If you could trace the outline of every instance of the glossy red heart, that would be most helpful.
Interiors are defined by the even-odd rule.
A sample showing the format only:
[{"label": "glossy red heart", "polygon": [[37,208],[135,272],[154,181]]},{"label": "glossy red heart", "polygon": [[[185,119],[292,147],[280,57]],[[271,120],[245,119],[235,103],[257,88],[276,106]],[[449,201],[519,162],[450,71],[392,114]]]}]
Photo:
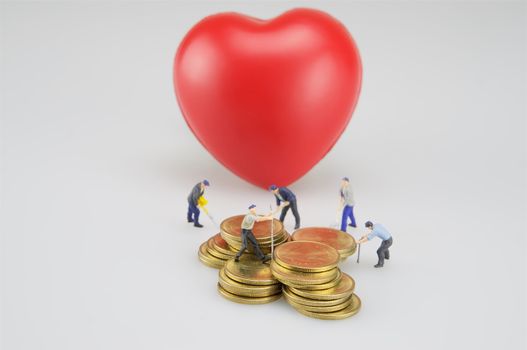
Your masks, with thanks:
[{"label": "glossy red heart", "polygon": [[351,36],[342,24],[326,13],[310,9],[294,9],[270,20],[262,20],[234,13],[221,13],[204,18],[189,31],[178,48],[174,63],[174,85],[180,107],[188,125],[203,146],[223,165],[242,178],[264,189],[271,184],[282,186],[288,185],[301,177],[323,158],[336,142],[348,124],[360,92],[362,69],[358,50]]}]

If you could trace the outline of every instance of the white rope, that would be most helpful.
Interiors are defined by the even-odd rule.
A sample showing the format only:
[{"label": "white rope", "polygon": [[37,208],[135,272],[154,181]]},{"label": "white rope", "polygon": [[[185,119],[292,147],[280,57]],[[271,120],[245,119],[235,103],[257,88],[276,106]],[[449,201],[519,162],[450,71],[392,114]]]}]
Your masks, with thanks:
[{"label": "white rope", "polygon": [[272,210],[272,205],[270,205],[271,215],[272,215],[271,224],[271,260],[273,259],[274,251],[274,213]]}]

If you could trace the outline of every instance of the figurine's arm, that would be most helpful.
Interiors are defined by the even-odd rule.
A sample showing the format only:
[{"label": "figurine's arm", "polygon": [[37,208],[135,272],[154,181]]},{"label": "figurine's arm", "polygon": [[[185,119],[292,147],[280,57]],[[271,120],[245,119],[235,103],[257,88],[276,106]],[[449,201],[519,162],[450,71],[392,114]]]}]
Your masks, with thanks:
[{"label": "figurine's arm", "polygon": [[267,216],[258,216],[256,219],[257,222],[272,220],[273,218],[272,214]]},{"label": "figurine's arm", "polygon": [[372,240],[370,239],[374,237],[370,235],[372,234],[365,234],[367,235],[363,235],[357,242],[359,244],[364,243],[370,240]]},{"label": "figurine's arm", "polygon": [[367,242],[368,240],[368,236],[366,235],[362,236],[357,242],[357,244],[361,244]]}]

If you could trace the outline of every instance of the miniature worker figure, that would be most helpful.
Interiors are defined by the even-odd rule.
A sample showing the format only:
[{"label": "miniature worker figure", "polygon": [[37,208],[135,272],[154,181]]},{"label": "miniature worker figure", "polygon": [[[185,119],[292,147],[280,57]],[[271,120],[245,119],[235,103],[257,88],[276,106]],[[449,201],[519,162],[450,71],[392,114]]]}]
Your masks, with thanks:
[{"label": "miniature worker figure", "polygon": [[385,259],[390,259],[390,255],[389,248],[392,245],[393,241],[391,234],[380,224],[374,224],[370,221],[365,222],[365,227],[369,229],[370,233],[367,235],[363,235],[360,240],[357,241],[358,244],[364,243],[370,240],[375,237],[381,238],[382,242],[377,251],[378,259],[378,263],[373,267],[378,268],[383,267]]},{"label": "miniature worker figure", "polygon": [[347,227],[347,223],[348,217],[351,222],[349,226],[356,227],[356,222],[354,217],[353,210],[355,203],[353,193],[350,186],[348,177],[344,177],[341,182],[340,193],[340,204],[342,209],[343,207],[342,216],[341,227],[341,231],[346,232]]},{"label": "miniature worker figure", "polygon": [[270,185],[269,189],[274,195],[276,198],[277,207],[283,204],[283,208],[279,220],[283,222],[290,207],[295,218],[295,230],[300,228],[300,218],[297,207],[297,203],[295,194],[292,191],[285,187],[280,187],[280,188],[275,185]]},{"label": "miniature worker figure", "polygon": [[205,188],[211,185],[208,180],[204,180],[194,186],[188,197],[188,206],[187,219],[189,223],[193,222],[195,227],[199,227],[200,228],[204,226],[199,223],[199,219],[200,211],[198,206],[200,199],[204,194]]},{"label": "miniature worker figure", "polygon": [[256,213],[256,206],[253,204],[248,207],[249,212],[244,218],[241,225],[241,235],[242,245],[239,251],[235,257],[235,261],[238,262],[240,257],[245,251],[247,247],[247,241],[249,241],[254,249],[255,254],[263,263],[269,261],[270,257],[263,254],[257,241],[252,231],[254,226],[255,222],[259,222],[264,221],[273,220],[273,212],[266,216],[258,216]]}]

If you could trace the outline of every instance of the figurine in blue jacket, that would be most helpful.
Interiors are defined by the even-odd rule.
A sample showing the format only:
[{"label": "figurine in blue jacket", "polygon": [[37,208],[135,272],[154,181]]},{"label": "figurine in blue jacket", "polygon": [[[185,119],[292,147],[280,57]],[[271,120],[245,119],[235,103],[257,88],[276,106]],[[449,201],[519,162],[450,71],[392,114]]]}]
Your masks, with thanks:
[{"label": "figurine in blue jacket", "polygon": [[187,219],[189,223],[193,222],[195,227],[200,227],[198,228],[204,227],[199,222],[200,211],[198,207],[198,201],[201,196],[203,196],[206,186],[207,188],[210,184],[208,180],[204,180],[196,184],[193,188],[188,197],[188,206]]},{"label": "figurine in blue jacket", "polygon": [[295,218],[295,230],[300,228],[300,218],[297,207],[297,203],[295,194],[292,191],[285,187],[277,187],[276,185],[272,185],[268,188],[274,195],[276,198],[277,207],[282,203],[284,207],[283,208],[279,220],[283,222],[288,211],[291,207],[291,209]]}]

